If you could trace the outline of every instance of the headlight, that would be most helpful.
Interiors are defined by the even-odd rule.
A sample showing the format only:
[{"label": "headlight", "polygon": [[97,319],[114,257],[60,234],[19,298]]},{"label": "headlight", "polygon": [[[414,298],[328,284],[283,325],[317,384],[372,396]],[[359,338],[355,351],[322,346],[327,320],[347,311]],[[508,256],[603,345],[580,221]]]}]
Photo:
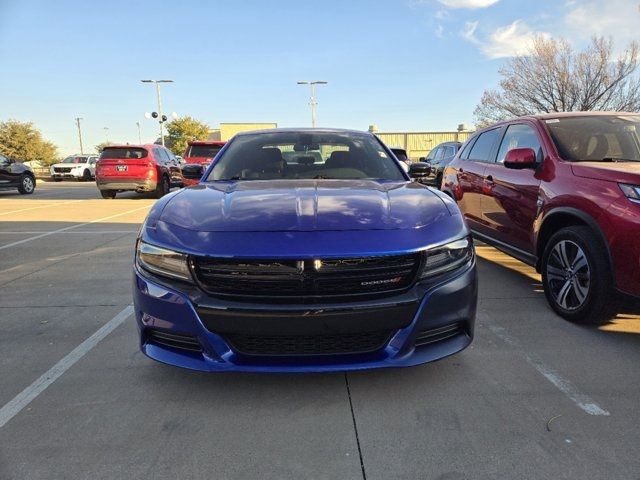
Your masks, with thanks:
[{"label": "headlight", "polygon": [[470,238],[463,238],[425,252],[425,261],[420,274],[421,279],[435,276],[460,267],[470,261],[474,256],[473,244]]},{"label": "headlight", "polygon": [[149,272],[163,276],[177,279],[185,281],[192,282],[192,277],[188,267],[186,255],[170,250],[158,247],[139,241],[138,241],[136,253],[136,263],[138,267]]},{"label": "headlight", "polygon": [[635,202],[640,202],[640,186],[624,184],[619,184],[620,188],[627,198]]}]

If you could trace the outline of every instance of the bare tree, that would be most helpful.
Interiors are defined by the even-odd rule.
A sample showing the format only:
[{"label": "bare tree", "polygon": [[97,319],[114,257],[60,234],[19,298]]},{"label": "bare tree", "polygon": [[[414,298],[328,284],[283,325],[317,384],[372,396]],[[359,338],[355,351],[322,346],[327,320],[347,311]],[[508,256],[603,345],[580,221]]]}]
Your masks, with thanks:
[{"label": "bare tree", "polygon": [[640,50],[638,43],[632,42],[619,57],[614,58],[612,40],[593,36],[591,44],[583,51],[576,53],[566,40],[538,37],[533,43],[530,53],[510,59],[499,71],[502,78],[499,90],[486,90],[474,112],[478,127],[508,118],[537,113],[599,110],[640,111],[640,76],[635,75],[638,66]]}]

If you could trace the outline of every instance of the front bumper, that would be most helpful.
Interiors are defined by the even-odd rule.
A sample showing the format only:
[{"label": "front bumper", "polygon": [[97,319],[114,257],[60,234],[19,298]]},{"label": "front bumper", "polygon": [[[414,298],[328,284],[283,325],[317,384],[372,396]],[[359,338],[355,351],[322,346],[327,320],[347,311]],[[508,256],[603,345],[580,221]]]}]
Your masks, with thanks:
[{"label": "front bumper", "polygon": [[[319,372],[359,370],[376,368],[412,366],[440,359],[461,351],[472,342],[477,300],[477,280],[474,260],[461,270],[428,284],[418,283],[401,295],[352,303],[322,304],[260,305],[225,301],[206,296],[195,288],[182,285],[178,288],[147,277],[134,269],[134,304],[142,351],[151,358],[164,363],[200,371],[289,372]],[[388,338],[375,350],[357,353],[295,355],[245,354],[230,340],[234,334],[249,335],[317,335],[348,336],[358,332],[380,331],[390,331]],[[165,341],[167,335],[174,340]],[[444,331],[453,333],[441,336]]]},{"label": "front bumper", "polygon": [[155,190],[157,185],[156,181],[152,179],[96,179],[96,183],[99,190],[114,190],[123,191],[134,190],[137,192],[150,192]]},{"label": "front bumper", "polygon": [[84,172],[81,172],[77,174],[71,173],[51,173],[51,178],[56,179],[75,179],[82,178],[82,173]]}]

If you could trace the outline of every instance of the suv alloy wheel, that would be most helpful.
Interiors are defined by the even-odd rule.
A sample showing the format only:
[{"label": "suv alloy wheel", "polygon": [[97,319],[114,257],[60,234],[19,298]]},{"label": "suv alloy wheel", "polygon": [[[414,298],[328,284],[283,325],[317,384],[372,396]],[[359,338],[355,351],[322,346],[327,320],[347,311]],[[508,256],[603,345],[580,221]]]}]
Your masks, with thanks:
[{"label": "suv alloy wheel", "polygon": [[35,182],[32,176],[24,173],[21,180],[19,188],[18,186],[19,193],[24,194],[32,194],[35,189]]},{"label": "suv alloy wheel", "polygon": [[610,319],[616,304],[611,286],[613,283],[611,270],[605,248],[587,226],[573,226],[559,230],[548,241],[542,257],[542,280],[546,297],[554,311],[569,321],[584,323],[598,323]]}]

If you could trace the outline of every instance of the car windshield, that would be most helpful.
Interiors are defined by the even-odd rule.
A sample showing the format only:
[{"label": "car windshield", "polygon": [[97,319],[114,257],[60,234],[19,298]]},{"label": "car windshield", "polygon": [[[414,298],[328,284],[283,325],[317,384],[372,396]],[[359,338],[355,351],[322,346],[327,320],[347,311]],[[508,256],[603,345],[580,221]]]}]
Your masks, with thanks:
[{"label": "car windshield", "polygon": [[87,163],[87,157],[85,157],[72,156],[64,159],[62,163],[71,164]]},{"label": "car windshield", "polygon": [[187,152],[186,157],[200,157],[211,158],[215,157],[222,147],[217,145],[191,145]]},{"label": "car windshield", "polygon": [[216,164],[205,181],[236,180],[309,179],[351,179],[406,180],[398,164],[390,157],[377,139],[371,135],[367,134],[340,132],[312,132],[281,132],[241,135],[235,138]]},{"label": "car windshield", "polygon": [[568,117],[544,120],[546,125],[560,155],[563,159],[571,161],[640,161],[640,115],[596,115],[590,116]]}]

